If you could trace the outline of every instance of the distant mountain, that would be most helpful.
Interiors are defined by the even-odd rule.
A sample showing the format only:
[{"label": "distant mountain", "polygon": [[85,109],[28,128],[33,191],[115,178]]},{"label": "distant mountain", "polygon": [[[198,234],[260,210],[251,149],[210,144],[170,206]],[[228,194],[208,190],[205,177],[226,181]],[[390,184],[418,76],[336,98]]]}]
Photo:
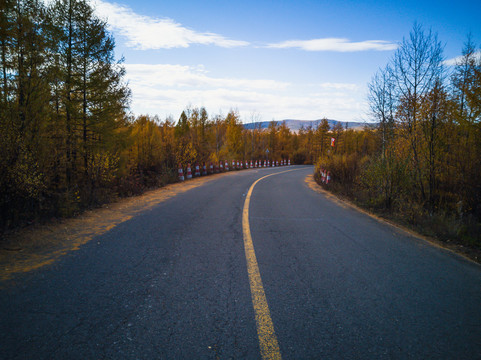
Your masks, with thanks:
[{"label": "distant mountain", "polygon": [[[322,119],[314,120],[302,120],[286,119],[284,120],[275,121],[279,124],[285,123],[290,130],[294,132],[298,132],[302,128],[307,129],[311,126],[314,130],[318,126]],[[361,122],[350,122],[327,119],[331,129],[335,124],[339,123],[345,128],[359,130],[364,128],[364,127],[369,124]],[[273,121],[265,121],[261,122],[245,123],[244,126],[245,129],[254,129],[258,128],[265,129],[269,127],[269,124]]]}]

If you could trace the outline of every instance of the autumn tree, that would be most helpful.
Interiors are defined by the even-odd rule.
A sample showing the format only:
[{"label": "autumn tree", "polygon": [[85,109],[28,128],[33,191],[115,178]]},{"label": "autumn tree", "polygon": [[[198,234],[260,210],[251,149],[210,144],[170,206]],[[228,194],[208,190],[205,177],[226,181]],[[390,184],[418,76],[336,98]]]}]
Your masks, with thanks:
[{"label": "autumn tree", "polygon": [[44,155],[48,154],[48,145],[41,140],[44,138],[45,120],[48,116],[48,85],[46,81],[45,62],[46,42],[42,35],[44,31],[43,24],[45,13],[43,3],[26,0],[24,1],[5,1],[2,5],[0,20],[0,44],[2,71],[0,110],[0,152],[2,150],[0,190],[1,195],[0,204],[2,219],[8,222],[16,222],[26,213],[37,212],[40,206],[39,200],[45,189],[44,183],[45,177],[42,171]]},{"label": "autumn tree", "polygon": [[451,147],[450,152],[452,156],[449,160],[450,164],[451,179],[456,179],[456,187],[454,192],[463,194],[462,205],[464,209],[477,213],[481,219],[481,191],[479,184],[481,177],[481,98],[481,65],[480,50],[475,47],[472,39],[469,35],[462,51],[462,57],[457,61],[451,79],[453,91],[452,98],[456,105],[453,118],[455,125],[449,139]]},{"label": "autumn tree", "polygon": [[184,164],[191,163],[193,164],[197,158],[197,151],[188,137],[190,136],[190,126],[189,121],[187,115],[185,111],[183,111],[175,127],[174,133],[176,138],[176,163]]},{"label": "autumn tree", "polygon": [[278,137],[279,139],[277,144],[278,150],[277,148],[277,152],[280,156],[281,161],[282,160],[284,159],[288,159],[290,155],[293,151],[291,137],[292,136],[291,131],[288,127],[285,122],[282,122],[279,127]]},{"label": "autumn tree", "polygon": [[328,133],[330,129],[330,126],[327,119],[323,118],[318,125],[315,132],[315,136],[316,140],[315,139],[316,149],[316,159],[323,156],[327,153],[328,145]]},{"label": "autumn tree", "polygon": [[226,126],[226,139],[223,154],[233,157],[237,159],[243,158],[243,152],[244,150],[242,133],[243,129],[240,119],[239,114],[235,111],[231,110],[227,115],[225,120]]}]

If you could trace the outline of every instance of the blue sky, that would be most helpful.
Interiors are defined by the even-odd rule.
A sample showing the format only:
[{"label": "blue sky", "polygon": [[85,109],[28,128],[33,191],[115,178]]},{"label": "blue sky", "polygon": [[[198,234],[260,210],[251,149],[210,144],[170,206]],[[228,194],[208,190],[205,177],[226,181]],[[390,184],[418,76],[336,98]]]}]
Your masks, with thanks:
[{"label": "blue sky", "polygon": [[481,42],[481,2],[477,1],[313,1],[194,1],[92,0],[99,16],[107,20],[116,40],[116,55],[125,57],[128,81],[133,93],[131,110],[135,115],[144,114],[158,115],[163,119],[171,115],[176,121],[184,108],[205,106],[210,115],[225,114],[232,109],[238,109],[244,123],[254,120],[309,119],[326,118],[347,121],[369,121],[366,98],[367,84],[378,68],[384,67],[393,55],[398,44],[409,33],[415,21],[438,33],[439,39],[445,46],[445,58],[449,60],[459,56],[469,31],[478,46]]}]

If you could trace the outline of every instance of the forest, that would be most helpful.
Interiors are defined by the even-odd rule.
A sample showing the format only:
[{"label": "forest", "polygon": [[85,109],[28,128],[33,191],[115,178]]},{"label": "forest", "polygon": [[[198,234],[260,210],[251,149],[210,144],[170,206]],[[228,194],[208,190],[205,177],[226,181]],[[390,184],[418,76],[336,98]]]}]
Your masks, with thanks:
[{"label": "forest", "polygon": [[304,128],[295,133],[281,123],[272,122],[268,129],[246,130],[237,109],[224,114],[208,114],[205,108],[187,107],[178,118],[161,119],[155,115],[132,115],[129,109],[131,93],[125,78],[123,60],[114,57],[115,41],[105,22],[97,16],[87,0],[58,0],[47,3],[31,0],[1,0],[0,27],[0,217],[0,231],[57,218],[73,216],[84,210],[176,181],[179,164],[185,169],[188,164],[238,160],[290,160],[295,164],[316,164],[316,175],[321,169],[330,172],[332,182],[322,185],[375,211],[397,215],[405,223],[426,225],[434,235],[457,238],[479,247],[481,230],[481,64],[478,50],[469,36],[456,65],[447,65],[443,57],[443,47],[436,34],[416,24],[408,37],[404,39],[388,64],[374,75],[369,85],[370,120],[375,124],[358,131],[344,128],[339,124],[331,128],[326,119],[316,128]]}]

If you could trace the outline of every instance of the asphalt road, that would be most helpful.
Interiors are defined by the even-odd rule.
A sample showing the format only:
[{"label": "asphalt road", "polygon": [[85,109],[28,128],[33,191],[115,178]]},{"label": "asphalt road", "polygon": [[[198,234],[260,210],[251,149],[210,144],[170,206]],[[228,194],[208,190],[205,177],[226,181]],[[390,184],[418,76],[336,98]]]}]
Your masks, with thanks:
[{"label": "asphalt road", "polygon": [[261,354],[244,248],[242,217],[247,192],[255,180],[272,173],[295,170],[268,177],[258,182],[252,192],[249,209],[249,225],[263,287],[282,359],[481,359],[481,267],[352,209],[341,206],[309,188],[304,180],[313,167],[293,167],[243,171],[224,176],[169,199],[110,230],[50,265],[0,284],[0,359],[259,359]]}]

